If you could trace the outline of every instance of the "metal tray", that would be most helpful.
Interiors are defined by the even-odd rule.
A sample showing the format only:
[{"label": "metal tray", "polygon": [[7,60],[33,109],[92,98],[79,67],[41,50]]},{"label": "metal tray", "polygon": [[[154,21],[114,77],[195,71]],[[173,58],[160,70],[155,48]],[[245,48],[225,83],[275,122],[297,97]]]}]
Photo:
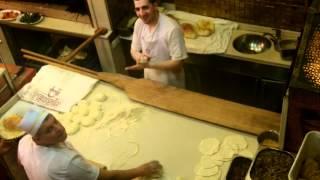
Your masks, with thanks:
[{"label": "metal tray", "polygon": [[306,158],[315,158],[315,157],[320,155],[320,132],[318,131],[310,131],[305,136],[301,146],[300,147],[298,153],[292,166],[289,172],[288,178],[290,179],[288,180],[294,180],[298,179],[298,175],[299,175],[302,164]]},{"label": "metal tray", "polygon": [[252,159],[247,157],[241,156],[235,156],[232,161],[229,168],[228,167],[228,172],[226,176],[226,180],[244,180],[247,173],[249,169],[252,162]]},{"label": "metal tray", "polygon": [[[286,167],[288,168],[288,173],[291,166],[292,165],[294,160],[294,156],[289,152],[280,150],[279,149],[271,148],[267,147],[269,148],[263,148],[258,151],[252,163],[251,164],[251,165],[246,176],[245,180],[254,180],[254,178],[252,176],[253,172],[254,172],[257,161],[257,158],[263,153],[267,151],[269,151],[277,153],[281,153],[283,155],[291,158],[291,163],[290,167]],[[270,169],[270,167],[267,168]],[[260,176],[259,178],[261,178]]]},{"label": "metal tray", "polygon": [[2,120],[8,116],[13,114],[17,114],[23,116],[23,115],[30,107],[34,106],[33,104],[26,102],[20,99],[20,97],[16,94],[7,101],[0,109],[0,137],[1,137],[6,140],[14,140],[24,135],[25,133],[21,131],[20,133],[9,133],[5,131],[3,126],[2,124]]}]

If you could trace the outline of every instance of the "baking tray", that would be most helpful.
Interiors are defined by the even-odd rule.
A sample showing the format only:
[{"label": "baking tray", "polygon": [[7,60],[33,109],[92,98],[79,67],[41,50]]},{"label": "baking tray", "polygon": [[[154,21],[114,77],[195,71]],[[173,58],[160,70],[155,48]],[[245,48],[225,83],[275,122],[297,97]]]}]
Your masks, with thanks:
[{"label": "baking tray", "polygon": [[[254,180],[252,177],[251,179],[253,171],[257,161],[257,157],[262,153],[266,151],[271,151],[283,153],[283,155],[290,157],[292,162],[291,164],[292,164],[294,160],[294,156],[289,152],[280,150],[278,149],[268,147],[260,149],[258,152],[257,152],[255,157],[252,163],[251,164],[246,176],[245,180]],[[264,169],[270,169],[270,167],[266,168]],[[260,176],[259,179],[262,179]],[[272,157],[274,156],[269,156]],[[290,169],[291,165],[289,168]],[[285,179],[287,179],[286,177]],[[289,173],[289,170],[288,171]]]},{"label": "baking tray", "polygon": [[235,156],[232,161],[228,169],[228,172],[226,176],[226,180],[245,180],[246,175],[249,169],[252,162],[252,159],[248,157],[240,156]]},{"label": "baking tray", "polygon": [[305,136],[301,146],[300,147],[298,153],[292,166],[289,172],[288,178],[290,179],[288,180],[294,180],[298,179],[298,176],[300,172],[301,167],[303,163],[306,158],[315,158],[315,157],[320,155],[320,132],[318,131],[310,131]]},{"label": "baking tray", "polygon": [[2,120],[8,116],[15,114],[22,116],[23,116],[28,109],[35,105],[32,104],[28,102],[24,101],[16,94],[7,101],[0,109],[0,135],[3,139],[8,140],[13,140],[18,138],[24,135],[26,133],[22,132],[18,133],[17,132],[13,133],[9,133],[6,131],[5,131],[3,126],[2,125]]}]

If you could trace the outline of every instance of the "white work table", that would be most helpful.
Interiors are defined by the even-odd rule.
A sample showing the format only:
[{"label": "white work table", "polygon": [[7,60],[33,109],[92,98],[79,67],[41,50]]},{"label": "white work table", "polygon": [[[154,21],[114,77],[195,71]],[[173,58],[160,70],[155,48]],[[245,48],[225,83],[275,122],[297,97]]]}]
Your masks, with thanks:
[{"label": "white work table", "polygon": [[[103,92],[108,95],[108,99],[104,104],[104,116],[102,120],[96,122],[96,124],[90,127],[81,127],[79,132],[67,138],[85,157],[106,165],[112,169],[117,168],[124,169],[129,168],[154,159],[160,161],[164,168],[165,173],[163,179],[169,180],[181,177],[185,180],[193,180],[195,176],[194,168],[200,160],[201,154],[198,149],[199,144],[202,139],[210,137],[215,137],[222,141],[225,136],[236,134],[244,136],[248,143],[248,150],[254,154],[257,148],[256,136],[212,124],[194,119],[148,106],[132,102],[123,92],[114,87],[104,83],[99,83],[97,86],[86,99],[91,100],[95,93]],[[129,125],[125,132],[110,136],[107,127],[101,128],[105,123],[108,115],[112,115],[112,111],[117,111],[115,106],[126,108],[131,106],[144,108],[144,112],[142,114],[133,125]],[[230,162],[225,162],[222,167],[222,174],[221,179],[224,179]],[[129,158],[125,158],[131,153],[137,150],[138,151],[135,155]],[[108,124],[111,125],[113,121]]]}]

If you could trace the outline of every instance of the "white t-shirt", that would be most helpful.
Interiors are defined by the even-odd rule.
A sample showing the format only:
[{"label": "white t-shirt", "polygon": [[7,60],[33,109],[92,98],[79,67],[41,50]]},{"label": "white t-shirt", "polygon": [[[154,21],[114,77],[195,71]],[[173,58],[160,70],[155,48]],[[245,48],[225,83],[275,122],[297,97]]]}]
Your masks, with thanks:
[{"label": "white t-shirt", "polygon": [[[172,19],[160,13],[159,16],[158,22],[155,29],[151,32],[148,28],[148,25],[144,24],[142,20],[138,19],[135,24],[131,48],[149,55],[151,57],[151,61],[180,60],[186,59],[188,57],[183,36],[183,33],[180,26]],[[184,87],[185,82],[183,70],[178,73],[175,73],[171,71],[158,70],[154,69],[146,68],[144,70],[144,77],[147,79],[153,80],[179,87]]]},{"label": "white t-shirt", "polygon": [[40,146],[35,143],[32,139],[31,135],[26,135],[19,141],[18,150],[18,158],[20,162],[23,166],[29,179],[32,180],[97,180],[99,173],[99,168],[92,165],[87,162],[78,152],[74,150],[70,144],[64,143],[57,146],[52,147]]}]

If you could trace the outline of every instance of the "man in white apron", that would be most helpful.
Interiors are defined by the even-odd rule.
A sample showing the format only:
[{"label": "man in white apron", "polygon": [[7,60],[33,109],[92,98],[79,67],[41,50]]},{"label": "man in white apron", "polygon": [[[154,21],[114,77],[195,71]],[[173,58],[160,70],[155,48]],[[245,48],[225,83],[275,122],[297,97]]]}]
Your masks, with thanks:
[{"label": "man in white apron", "polygon": [[67,135],[63,126],[55,118],[55,117],[44,110],[39,108],[33,108],[26,113],[23,118],[15,122],[15,127],[20,129],[28,133],[19,141],[18,150],[18,158],[25,170],[27,175],[30,180],[49,180],[53,179],[58,180],[83,180],[110,179],[132,179],[136,177],[156,175],[160,173],[162,168],[158,161],[152,161],[132,169],[124,170],[108,170],[105,166],[89,161],[84,158],[74,149],[70,143],[65,142]]},{"label": "man in white apron", "polygon": [[159,13],[156,0],[133,0],[134,2],[136,14],[140,18],[135,22],[133,37],[131,47],[131,54],[137,64],[126,68],[126,70],[140,70],[144,69],[144,78],[183,88],[185,87],[185,83],[183,67],[183,60],[188,57],[183,36],[183,32],[177,22],[163,14]]}]

